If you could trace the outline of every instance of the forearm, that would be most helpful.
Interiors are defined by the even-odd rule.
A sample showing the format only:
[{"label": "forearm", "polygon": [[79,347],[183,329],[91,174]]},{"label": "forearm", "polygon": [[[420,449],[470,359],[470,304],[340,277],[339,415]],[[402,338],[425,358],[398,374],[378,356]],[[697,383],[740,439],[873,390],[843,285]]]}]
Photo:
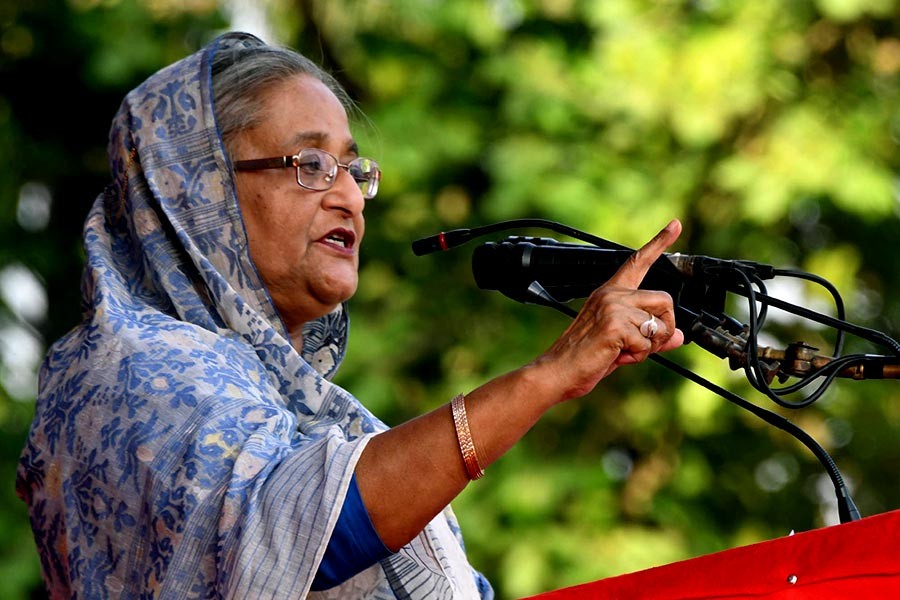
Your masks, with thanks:
[{"label": "forearm", "polygon": [[[394,550],[399,549],[419,533],[425,525],[460,493],[469,481],[460,450],[449,402],[433,411],[380,434],[371,440],[361,456],[355,470],[360,492],[373,523],[385,545]],[[526,433],[548,409],[560,400],[552,386],[548,386],[541,366],[530,365],[494,379],[466,395],[466,411],[480,466],[485,468],[501,456]]]},{"label": "forearm", "polygon": [[[674,219],[649,242],[636,251],[608,282],[593,292],[566,331],[535,362],[491,381],[466,396],[469,426],[481,467],[487,467],[519,440],[552,405],[585,394],[618,366],[643,360],[652,353],[677,348],[683,341],[683,334],[676,329],[672,299],[666,292],[637,289],[649,269],[678,236],[682,225]],[[467,485],[468,477],[448,403],[432,412],[376,436],[365,449],[356,467],[358,487],[374,526],[385,545],[396,551],[410,540]],[[646,336],[640,326],[649,318],[658,319],[658,331]]]}]

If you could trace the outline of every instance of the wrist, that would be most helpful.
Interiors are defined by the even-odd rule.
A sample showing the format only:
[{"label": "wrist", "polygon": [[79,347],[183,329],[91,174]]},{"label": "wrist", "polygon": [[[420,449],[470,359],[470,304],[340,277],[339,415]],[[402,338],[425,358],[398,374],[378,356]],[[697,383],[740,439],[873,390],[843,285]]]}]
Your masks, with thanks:
[{"label": "wrist", "polygon": [[545,357],[541,356],[520,368],[515,372],[524,395],[532,401],[541,413],[568,399],[565,393],[565,383],[560,380],[561,369]]},{"label": "wrist", "polygon": [[560,361],[554,357],[543,354],[527,365],[533,373],[529,376],[536,381],[532,384],[540,387],[540,395],[550,403],[548,407],[581,397],[590,392],[605,375],[599,375],[587,372],[583,372],[574,365]]}]

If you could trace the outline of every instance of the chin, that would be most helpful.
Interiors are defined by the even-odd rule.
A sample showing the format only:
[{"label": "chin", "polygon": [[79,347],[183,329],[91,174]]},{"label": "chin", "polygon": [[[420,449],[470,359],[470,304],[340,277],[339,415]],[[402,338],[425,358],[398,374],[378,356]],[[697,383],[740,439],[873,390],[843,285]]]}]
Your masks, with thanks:
[{"label": "chin", "polygon": [[328,287],[327,291],[324,289],[320,297],[326,304],[332,306],[332,310],[342,303],[350,299],[356,292],[358,283],[356,279],[352,281],[342,282]]}]

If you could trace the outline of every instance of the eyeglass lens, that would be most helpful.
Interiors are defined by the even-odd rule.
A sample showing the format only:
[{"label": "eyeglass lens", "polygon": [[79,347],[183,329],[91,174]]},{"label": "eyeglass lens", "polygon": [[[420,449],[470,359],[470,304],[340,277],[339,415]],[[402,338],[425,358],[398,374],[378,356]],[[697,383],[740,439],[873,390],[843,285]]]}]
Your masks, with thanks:
[{"label": "eyeglass lens", "polygon": [[[307,148],[300,151],[297,162],[297,171],[298,183],[307,188],[320,191],[328,189],[332,186],[337,175],[339,164],[335,157],[324,151],[313,148]],[[380,172],[376,162],[367,158],[356,158],[347,165],[347,170],[358,184],[365,198],[370,199],[377,194]]]}]

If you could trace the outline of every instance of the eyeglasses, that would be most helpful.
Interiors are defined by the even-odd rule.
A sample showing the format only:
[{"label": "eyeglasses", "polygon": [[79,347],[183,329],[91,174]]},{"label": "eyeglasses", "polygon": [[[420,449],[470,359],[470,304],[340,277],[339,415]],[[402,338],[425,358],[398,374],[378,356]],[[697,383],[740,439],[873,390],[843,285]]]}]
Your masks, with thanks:
[{"label": "eyeglasses", "polygon": [[324,191],[332,188],[338,173],[338,168],[344,168],[358,184],[366,200],[376,197],[381,177],[381,171],[377,163],[372,159],[361,157],[355,159],[344,165],[333,155],[323,150],[315,148],[303,148],[296,155],[268,158],[236,161],[233,166],[236,171],[249,171],[282,168],[296,168],[297,183],[303,188],[314,191]]}]

